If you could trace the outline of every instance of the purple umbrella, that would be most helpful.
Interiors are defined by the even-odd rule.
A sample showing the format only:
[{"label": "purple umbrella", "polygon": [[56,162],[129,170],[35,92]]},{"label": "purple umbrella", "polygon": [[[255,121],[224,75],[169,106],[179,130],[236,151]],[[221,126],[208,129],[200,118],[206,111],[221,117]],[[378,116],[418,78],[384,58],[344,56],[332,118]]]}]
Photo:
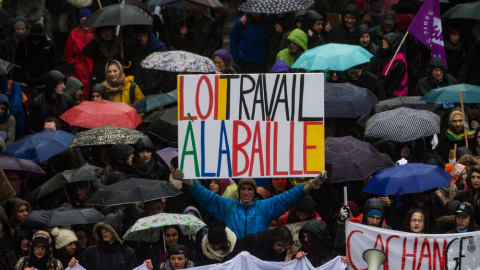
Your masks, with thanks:
[{"label": "purple umbrella", "polygon": [[170,148],[166,148],[156,151],[156,152],[170,167],[170,163],[173,158],[178,156],[178,149],[176,148],[172,148],[168,147]]},{"label": "purple umbrella", "polygon": [[30,160],[23,159],[12,157],[0,155],[0,168],[6,171],[18,171],[22,172],[24,178],[33,178],[44,177],[45,173],[41,167],[36,163]]},{"label": "purple umbrella", "polygon": [[361,180],[365,179],[379,170],[385,168],[386,166],[380,157],[378,152],[371,144],[356,139],[351,136],[345,137],[330,137],[325,139],[325,164],[328,175],[327,181],[331,183],[335,183],[348,181]]}]

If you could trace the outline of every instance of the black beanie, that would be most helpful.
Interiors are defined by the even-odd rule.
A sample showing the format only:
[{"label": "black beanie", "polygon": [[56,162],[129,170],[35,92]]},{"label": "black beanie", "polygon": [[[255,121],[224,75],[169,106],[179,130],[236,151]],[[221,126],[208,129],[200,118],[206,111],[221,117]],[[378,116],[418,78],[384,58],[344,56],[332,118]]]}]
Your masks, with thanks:
[{"label": "black beanie", "polygon": [[314,211],[316,204],[314,200],[310,195],[306,195],[306,196],[295,204],[295,210],[298,212],[311,213],[309,212]]},{"label": "black beanie", "polygon": [[222,244],[227,240],[227,237],[225,229],[226,229],[226,225],[224,222],[218,221],[214,221],[210,226],[207,234],[208,240],[209,243],[217,245]]}]

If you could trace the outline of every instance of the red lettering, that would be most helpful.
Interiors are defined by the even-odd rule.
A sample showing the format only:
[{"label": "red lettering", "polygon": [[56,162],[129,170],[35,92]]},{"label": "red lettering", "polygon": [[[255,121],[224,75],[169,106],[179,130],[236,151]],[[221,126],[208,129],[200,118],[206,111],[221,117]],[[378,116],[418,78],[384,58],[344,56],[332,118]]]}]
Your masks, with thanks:
[{"label": "red lettering", "polygon": [[[237,177],[238,176],[246,173],[247,171],[249,166],[249,162],[248,155],[245,149],[243,149],[248,143],[250,140],[251,136],[251,132],[248,126],[248,125],[241,121],[237,120],[233,122],[233,140],[232,144],[233,166],[233,177]],[[239,126],[243,127],[247,134],[247,136],[244,142],[240,143],[238,141]],[[240,171],[238,171],[238,152],[241,152],[244,157],[245,161],[245,167]]]},{"label": "red lettering", "polygon": [[375,241],[374,248],[375,249],[379,249],[377,248],[378,244],[379,242],[380,244],[382,252],[383,250],[384,252],[385,248],[381,235],[381,234],[378,234]]},{"label": "red lettering", "polygon": [[267,122],[266,123],[266,175],[269,176],[270,176],[270,133],[271,129],[270,128],[271,122],[269,121]]},{"label": "red lettering", "polygon": [[308,126],[311,125],[323,125],[323,122],[314,122],[306,121],[308,122],[304,122],[303,142],[303,169],[305,174],[319,174],[322,172],[320,171],[309,171],[307,168],[307,150],[312,149],[316,149],[316,146],[312,145],[307,145],[307,140]]},{"label": "red lettering", "polygon": [[[420,254],[419,263],[417,267],[417,270],[420,270],[421,268],[422,260],[425,258],[429,259],[428,260],[428,269],[432,269],[432,260],[430,246],[429,242],[427,238],[424,238],[424,241],[423,241]],[[427,250],[427,253],[425,253],[425,250]]]},{"label": "red lettering", "polygon": [[214,119],[217,120],[218,120],[218,104],[219,96],[218,98],[219,92],[218,94],[219,81],[219,77],[217,74],[215,77],[215,96],[214,113]]},{"label": "red lettering", "polygon": [[[393,235],[389,237],[388,237],[386,241],[386,247],[385,251],[384,251],[387,256],[388,259],[389,251],[389,247],[390,241],[394,238],[399,238],[401,237],[397,235]],[[383,266],[384,266],[384,270],[389,270],[389,260],[387,260]]]},{"label": "red lettering", "polygon": [[294,170],[294,162],[295,158],[294,151],[295,147],[294,146],[294,138],[295,122],[291,121],[290,124],[290,148],[289,167],[290,175],[298,175],[302,174],[302,171],[300,170]]},{"label": "red lettering", "polygon": [[261,122],[257,121],[255,127],[253,138],[251,155],[250,166],[249,175],[251,178],[254,165],[255,154],[259,154],[260,166],[260,172],[261,176],[264,176],[264,168],[263,149],[261,135],[260,123]]},{"label": "red lettering", "polygon": [[[180,120],[190,120],[190,118],[189,117],[185,115],[184,110],[184,78],[185,77],[181,76],[179,78],[179,84],[178,88],[179,94],[179,99],[180,99],[178,103],[180,112],[179,118],[180,116]],[[195,120],[198,118],[196,116],[192,116],[192,119]]]},{"label": "red lettering", "polygon": [[278,171],[278,161],[277,156],[278,148],[278,122],[274,122],[274,162],[273,166],[274,174],[275,175],[288,175],[288,172],[286,171]]},{"label": "red lettering", "polygon": [[[439,269],[441,270],[445,269],[445,257],[447,244],[447,240],[445,239],[443,239],[443,247],[441,252],[440,249],[439,244],[437,240],[438,239],[434,239],[433,248],[433,262],[434,260],[433,269],[435,270],[436,270],[437,260],[437,256],[438,254]],[[432,269],[432,268],[428,268],[431,269]]]},{"label": "red lettering", "polygon": [[416,259],[417,247],[418,239],[416,236],[415,239],[413,246],[414,247],[413,252],[414,253],[407,253],[406,250],[406,246],[407,238],[404,238],[403,245],[402,264],[401,268],[402,270],[405,269],[406,258],[408,257],[412,257],[413,259],[412,268],[413,270],[416,264]]},{"label": "red lettering", "polygon": [[[196,107],[197,113],[201,120],[203,120],[207,119],[210,115],[212,110],[212,106],[213,92],[212,86],[210,81],[206,75],[203,75],[200,79],[197,84],[196,95]],[[199,99],[200,95],[200,87],[203,81],[205,81],[207,85],[208,91],[208,100],[209,100],[207,113],[204,115],[201,110],[200,105]]]},{"label": "red lettering", "polygon": [[352,258],[350,249],[351,247],[350,241],[351,243],[351,238],[355,232],[356,233],[364,234],[365,233],[359,230],[354,230],[348,235],[346,243],[347,254],[348,260],[350,264],[351,267],[355,270],[359,270],[354,263],[353,259]]}]

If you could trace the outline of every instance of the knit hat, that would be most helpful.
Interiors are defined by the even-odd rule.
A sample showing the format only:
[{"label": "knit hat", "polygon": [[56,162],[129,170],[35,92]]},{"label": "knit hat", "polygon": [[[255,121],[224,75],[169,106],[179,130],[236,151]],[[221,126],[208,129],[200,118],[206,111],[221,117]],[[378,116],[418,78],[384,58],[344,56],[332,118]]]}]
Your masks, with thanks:
[{"label": "knit hat", "polygon": [[309,213],[315,210],[315,208],[316,204],[314,200],[310,195],[306,195],[306,196],[295,204],[295,208],[297,212],[300,212]]},{"label": "knit hat", "polygon": [[33,36],[42,37],[46,35],[46,33],[43,25],[39,23],[34,25],[30,28],[29,36]]},{"label": "knit hat", "polygon": [[76,236],[74,232],[68,229],[60,229],[56,227],[52,229],[51,233],[55,238],[55,247],[58,251],[59,250],[64,247],[73,242],[78,242],[78,238]]},{"label": "knit hat", "polygon": [[381,217],[379,218],[383,218],[383,216],[382,212],[378,209],[373,209],[371,210],[367,213],[366,218],[367,218],[374,215],[379,216]]},{"label": "knit hat", "polygon": [[215,245],[222,244],[227,240],[227,236],[225,231],[226,225],[224,222],[220,221],[213,221],[210,226],[207,234],[208,242]]},{"label": "knit hat", "polygon": [[23,21],[22,20],[18,20],[14,25],[13,28],[15,28],[19,26],[25,26],[26,28],[26,23]]},{"label": "knit hat", "polygon": [[32,240],[32,246],[33,246],[38,243],[40,243],[44,245],[48,250],[48,246],[49,248],[51,243],[51,238],[49,233],[45,231],[39,230],[33,235]]},{"label": "knit hat", "polygon": [[244,178],[240,180],[237,186],[238,195],[239,193],[240,195],[241,186],[245,184],[249,184],[253,186],[255,191],[256,189],[257,191],[257,185],[254,179],[250,178]]},{"label": "knit hat", "polygon": [[92,13],[89,9],[84,8],[80,10],[79,13],[79,19],[81,19],[85,17],[89,17]]}]

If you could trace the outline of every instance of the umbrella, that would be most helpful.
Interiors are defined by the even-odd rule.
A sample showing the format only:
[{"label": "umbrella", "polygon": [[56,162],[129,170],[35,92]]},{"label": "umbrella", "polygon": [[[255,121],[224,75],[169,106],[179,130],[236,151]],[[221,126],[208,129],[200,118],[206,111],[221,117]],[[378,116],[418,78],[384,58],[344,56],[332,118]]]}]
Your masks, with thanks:
[{"label": "umbrella", "polygon": [[133,108],[125,103],[104,100],[100,101],[85,101],[74,107],[66,111],[60,118],[62,119],[71,125],[91,129],[102,127],[107,125],[112,126],[134,129],[142,122],[141,118]]},{"label": "umbrella", "polygon": [[33,191],[32,190],[31,196],[32,200],[37,200],[61,188],[70,183],[81,181],[87,181],[96,180],[100,176],[104,169],[88,164],[86,164],[81,167],[74,170],[66,170],[57,174],[41,185]]},{"label": "umbrella", "polygon": [[365,137],[376,138],[400,142],[406,142],[440,133],[440,117],[432,112],[423,110],[418,110],[406,108],[398,108],[396,109],[375,114],[367,121],[365,133]]},{"label": "umbrella", "polygon": [[358,87],[349,83],[325,83],[325,96],[324,100],[325,108],[325,116],[328,118],[355,118],[367,113],[371,110],[374,105],[378,102],[378,98],[369,90],[365,88]]},{"label": "umbrella", "polygon": [[325,166],[329,176],[327,182],[334,183],[357,180],[363,180],[379,170],[385,168],[385,164],[380,157],[378,152],[371,144],[356,139],[351,136],[345,137],[329,137],[325,139]]},{"label": "umbrella", "polygon": [[178,149],[176,148],[172,148],[168,147],[170,148],[166,148],[156,151],[156,153],[167,163],[165,164],[170,165],[171,161],[173,158],[178,156]]},{"label": "umbrella", "polygon": [[37,210],[33,211],[20,223],[20,227],[35,230],[39,230],[62,226],[73,225],[94,224],[102,221],[104,216],[98,211],[92,208],[84,209],[73,209],[62,207],[57,209],[49,210]]},{"label": "umbrella", "polygon": [[151,54],[141,62],[141,67],[148,69],[165,70],[163,71],[180,72],[207,73],[211,73],[215,72],[216,68],[212,60],[206,57],[184,51],[169,51],[165,52],[155,52]]},{"label": "umbrella", "polygon": [[71,147],[89,146],[96,145],[111,145],[119,143],[133,144],[137,142],[141,138],[147,138],[144,134],[138,131],[125,128],[110,126],[105,126],[103,127],[97,128],[77,133],[76,134],[74,139],[70,146]]},{"label": "umbrella", "polygon": [[163,113],[157,119],[153,121],[147,129],[147,133],[148,132],[155,135],[167,141],[172,142],[176,142],[178,139],[178,111],[177,106],[162,110]]},{"label": "umbrella", "polygon": [[42,162],[68,149],[68,148],[74,137],[74,135],[63,131],[53,131],[48,129],[32,135],[29,135],[19,140],[14,142],[2,153],[3,155],[32,160],[38,163]]},{"label": "umbrella", "polygon": [[85,203],[85,205],[94,205],[109,206],[145,202],[163,198],[174,197],[182,192],[176,188],[169,182],[165,181],[141,179],[137,178],[130,178],[105,187],[101,188],[91,195],[89,199]]},{"label": "umbrella", "polygon": [[480,1],[477,1],[477,2],[461,4],[456,5],[452,8],[442,15],[442,19],[469,19],[480,20]]},{"label": "umbrella", "polygon": [[23,159],[1,155],[0,156],[0,168],[6,171],[20,171],[23,175],[23,177],[28,178],[34,178],[41,177],[45,176],[45,173],[41,167],[36,163],[30,160]]},{"label": "umbrella", "polygon": [[240,5],[238,9],[245,12],[250,13],[276,14],[291,12],[307,9],[314,4],[314,0],[247,0]]},{"label": "umbrella", "polygon": [[429,165],[418,163],[412,163],[410,164],[402,165],[386,169],[380,171],[374,176],[363,190],[365,192],[386,195],[390,195],[414,193],[419,193],[445,185],[449,185],[453,177],[453,176],[448,173],[437,165]]},{"label": "umbrella", "polygon": [[126,4],[114,4],[98,10],[93,13],[82,25],[94,28],[108,26],[127,25],[151,25],[153,20],[146,12],[139,8],[135,6]]},{"label": "umbrella", "polygon": [[205,7],[221,8],[224,6],[217,0],[153,0],[148,3],[149,6],[156,6],[156,5],[160,6],[171,7],[181,9],[193,9],[204,6]]},{"label": "umbrella", "polygon": [[375,106],[375,111],[378,112],[394,109],[401,107],[424,110],[433,111],[441,107],[441,104],[436,104],[428,103],[425,101],[420,101],[421,96],[401,96],[381,101]]},{"label": "umbrella", "polygon": [[464,103],[480,103],[480,86],[473,85],[467,84],[458,84],[456,85],[452,85],[440,88],[433,89],[429,91],[426,95],[421,98],[420,97],[420,101],[425,101],[434,103],[449,102],[460,103],[460,92],[462,92]]},{"label": "umbrella", "polygon": [[9,74],[10,71],[15,67],[19,67],[19,66],[2,59],[0,59],[0,75],[4,75]]},{"label": "umbrella", "polygon": [[207,225],[194,215],[184,214],[177,214],[159,213],[161,214],[154,215],[137,220],[135,224],[129,228],[129,229],[122,238],[126,241],[142,241],[152,243],[156,242],[162,239],[163,231],[163,226],[174,225],[178,225],[184,235],[191,235],[196,233],[203,227]]},{"label": "umbrella", "polygon": [[150,95],[132,104],[131,106],[136,109],[137,113],[140,114],[148,112],[158,108],[172,104],[177,102],[177,90],[175,90],[170,92],[154,95]]},{"label": "umbrella", "polygon": [[342,71],[355,66],[369,62],[372,54],[360,46],[356,45],[351,45],[331,43],[325,45],[319,46],[304,52],[293,65],[292,68],[311,70],[331,70]]}]

